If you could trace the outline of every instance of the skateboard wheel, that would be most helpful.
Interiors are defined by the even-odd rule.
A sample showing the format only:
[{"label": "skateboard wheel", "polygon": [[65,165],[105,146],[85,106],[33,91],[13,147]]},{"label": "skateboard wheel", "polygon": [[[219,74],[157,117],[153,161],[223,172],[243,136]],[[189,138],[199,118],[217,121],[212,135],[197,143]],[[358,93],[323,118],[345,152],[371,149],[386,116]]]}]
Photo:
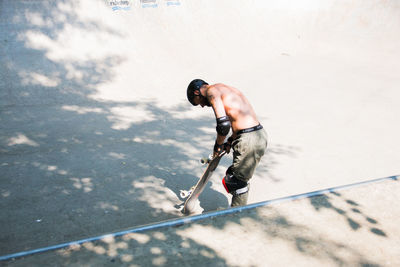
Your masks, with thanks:
[{"label": "skateboard wheel", "polygon": [[201,164],[208,164],[212,159],[212,155],[207,156],[209,157],[204,157],[200,159]]},{"label": "skateboard wheel", "polygon": [[189,194],[189,192],[185,190],[180,190],[180,197],[182,198],[186,198]]}]

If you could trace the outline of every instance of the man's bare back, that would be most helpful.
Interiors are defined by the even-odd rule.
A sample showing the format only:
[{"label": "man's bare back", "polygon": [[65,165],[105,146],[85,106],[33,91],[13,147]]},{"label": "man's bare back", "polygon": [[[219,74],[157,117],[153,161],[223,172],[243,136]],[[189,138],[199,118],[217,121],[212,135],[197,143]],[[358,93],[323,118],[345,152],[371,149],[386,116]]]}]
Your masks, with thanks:
[{"label": "man's bare back", "polygon": [[228,116],[231,122],[233,132],[235,133],[239,130],[248,128],[253,127],[259,124],[255,113],[251,105],[247,99],[240,91],[233,87],[223,84],[219,83],[214,85],[210,85],[205,88],[205,94],[209,101],[214,111],[216,118],[219,118],[224,116]]}]

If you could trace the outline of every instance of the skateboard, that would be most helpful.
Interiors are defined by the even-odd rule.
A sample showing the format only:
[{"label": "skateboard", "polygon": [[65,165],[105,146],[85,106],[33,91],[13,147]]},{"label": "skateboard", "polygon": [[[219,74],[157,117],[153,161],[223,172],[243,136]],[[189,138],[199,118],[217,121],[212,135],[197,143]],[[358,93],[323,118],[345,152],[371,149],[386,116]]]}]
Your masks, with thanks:
[{"label": "skateboard", "polygon": [[184,214],[189,214],[194,212],[196,201],[204,189],[207,183],[211,177],[214,171],[217,167],[219,163],[221,158],[226,154],[225,150],[218,154],[215,158],[202,159],[201,162],[208,165],[202,176],[199,180],[196,185],[189,190],[181,190],[180,193],[181,198],[187,198],[184,204],[183,211]]}]

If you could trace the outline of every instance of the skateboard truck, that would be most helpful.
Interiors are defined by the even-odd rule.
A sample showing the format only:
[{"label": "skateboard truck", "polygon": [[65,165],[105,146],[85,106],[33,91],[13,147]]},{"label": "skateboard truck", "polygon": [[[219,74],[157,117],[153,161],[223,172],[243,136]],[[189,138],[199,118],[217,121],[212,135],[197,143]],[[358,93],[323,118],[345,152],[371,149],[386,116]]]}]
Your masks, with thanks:
[{"label": "skateboard truck", "polygon": [[[188,190],[180,190],[180,197],[183,199],[185,199],[190,196],[190,195],[193,191],[195,188],[195,186],[193,186]],[[202,165],[209,164],[213,158],[211,153],[208,157],[202,157],[200,160],[200,162]]]},{"label": "skateboard truck", "polygon": [[195,187],[196,186],[192,186],[189,190],[180,190],[180,196],[183,200],[184,199],[190,196],[190,195],[193,191]]},{"label": "skateboard truck", "polygon": [[197,199],[204,189],[208,181],[217,167],[222,156],[226,154],[226,151],[224,150],[215,157],[210,156],[207,158],[203,158],[199,161],[204,164],[209,164],[201,177],[198,181],[195,186],[192,187],[188,190],[180,190],[180,194],[181,198],[187,198],[184,204],[183,213],[185,214],[189,214],[194,212],[195,204]]}]

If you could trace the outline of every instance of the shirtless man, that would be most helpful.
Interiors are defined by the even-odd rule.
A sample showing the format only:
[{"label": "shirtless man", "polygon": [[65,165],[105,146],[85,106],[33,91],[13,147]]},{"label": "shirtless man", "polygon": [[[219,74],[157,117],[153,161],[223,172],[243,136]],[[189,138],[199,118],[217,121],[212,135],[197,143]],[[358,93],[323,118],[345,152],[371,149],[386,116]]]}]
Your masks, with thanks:
[{"label": "shirtless man", "polygon": [[[214,149],[213,156],[215,156],[224,149],[229,153],[231,147],[233,150],[233,161],[231,166],[227,169],[226,174],[222,181],[227,192],[233,195],[231,206],[239,206],[247,204],[249,186],[248,182],[253,175],[254,171],[265,152],[267,145],[267,133],[260,124],[252,107],[249,102],[241,92],[233,87],[221,84],[210,85],[201,79],[196,79],[191,82],[187,89],[187,97],[190,103],[195,106],[199,105],[203,108],[205,106],[213,108],[217,123],[216,129],[217,133]],[[232,133],[225,144],[225,140],[232,128]]]}]

